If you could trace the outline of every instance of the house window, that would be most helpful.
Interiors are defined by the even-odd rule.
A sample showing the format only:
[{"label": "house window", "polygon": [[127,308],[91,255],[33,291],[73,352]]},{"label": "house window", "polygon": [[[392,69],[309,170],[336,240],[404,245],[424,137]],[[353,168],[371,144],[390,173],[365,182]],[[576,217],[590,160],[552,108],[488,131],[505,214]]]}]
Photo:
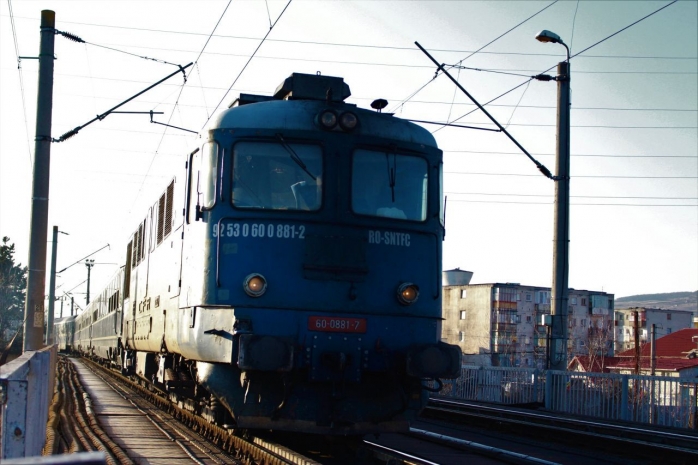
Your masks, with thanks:
[{"label": "house window", "polygon": [[529,323],[531,322],[532,318],[530,315],[527,315],[526,318],[526,322]]},{"label": "house window", "polygon": [[586,298],[581,298],[581,305],[586,305]]},{"label": "house window", "polygon": [[575,297],[573,297],[569,300],[571,300],[571,305],[577,305],[577,298]]},{"label": "house window", "polygon": [[529,293],[527,293],[526,296],[526,302],[531,302],[532,298],[531,294]]},{"label": "house window", "polygon": [[671,320],[671,315],[669,312],[667,315],[667,320]]},{"label": "house window", "polygon": [[462,299],[466,298],[467,291],[466,289],[462,289],[461,292],[461,297]]},{"label": "house window", "polygon": [[462,342],[464,341],[464,332],[460,331],[459,334],[459,341]]},{"label": "house window", "polygon": [[585,327],[586,325],[586,319],[581,319],[580,324],[581,327]]},{"label": "house window", "polygon": [[460,313],[460,320],[462,320],[466,319],[466,310],[461,310]]}]

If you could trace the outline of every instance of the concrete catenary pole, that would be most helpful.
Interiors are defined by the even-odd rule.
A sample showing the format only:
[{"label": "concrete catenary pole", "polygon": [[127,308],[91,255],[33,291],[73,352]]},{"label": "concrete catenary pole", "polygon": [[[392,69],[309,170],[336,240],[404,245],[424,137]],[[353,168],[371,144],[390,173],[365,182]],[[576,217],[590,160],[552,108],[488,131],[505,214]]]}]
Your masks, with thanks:
[{"label": "concrete catenary pole", "polygon": [[637,375],[640,371],[640,366],[641,348],[640,344],[639,321],[639,317],[640,313],[637,311],[633,311],[634,321],[634,342],[635,362],[635,366],[634,373]]},{"label": "concrete catenary pole", "polygon": [[55,290],[55,282],[57,251],[58,227],[54,225],[53,227],[52,244],[52,252],[49,290],[48,313],[45,344],[48,345],[52,344],[54,312]]},{"label": "concrete catenary pole", "polygon": [[650,372],[651,376],[655,376],[656,366],[656,324],[651,324],[651,337],[650,360]]},{"label": "concrete catenary pole", "polygon": [[94,265],[94,260],[88,260],[90,259],[84,261],[87,268],[87,289],[86,300],[86,304],[87,306],[90,302],[90,283],[91,269]]},{"label": "concrete catenary pole", "polygon": [[558,63],[556,80],[558,84],[557,140],[556,155],[556,178],[554,228],[553,274],[551,306],[552,322],[552,348],[550,368],[554,370],[567,370],[567,345],[568,333],[567,329],[568,309],[569,243],[569,206],[570,174],[570,66],[569,61]]},{"label": "concrete catenary pole", "polygon": [[55,13],[50,10],[42,10],[40,27],[41,35],[39,58],[39,70],[34,160],[31,211],[27,285],[25,302],[24,351],[39,350],[42,346],[44,319],[44,295],[45,287],[49,186],[53,81],[55,25]]}]

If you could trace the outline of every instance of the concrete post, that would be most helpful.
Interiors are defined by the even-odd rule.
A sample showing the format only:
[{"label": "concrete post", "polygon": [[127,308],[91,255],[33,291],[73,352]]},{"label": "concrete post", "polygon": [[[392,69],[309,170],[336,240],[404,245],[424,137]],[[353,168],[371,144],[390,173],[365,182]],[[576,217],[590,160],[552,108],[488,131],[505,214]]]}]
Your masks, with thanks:
[{"label": "concrete post", "polygon": [[44,301],[49,189],[50,158],[54,56],[55,22],[55,12],[44,9],[41,13],[41,40],[40,44],[38,89],[34,162],[31,210],[30,233],[26,298],[25,302],[24,351],[38,350],[42,347],[44,320]]}]

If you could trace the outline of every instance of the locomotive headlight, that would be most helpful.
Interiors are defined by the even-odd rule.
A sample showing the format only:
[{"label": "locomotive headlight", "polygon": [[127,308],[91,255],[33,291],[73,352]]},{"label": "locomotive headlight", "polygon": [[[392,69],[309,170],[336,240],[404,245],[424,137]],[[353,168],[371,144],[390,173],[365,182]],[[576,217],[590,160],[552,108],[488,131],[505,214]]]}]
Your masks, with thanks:
[{"label": "locomotive headlight", "polygon": [[351,131],[355,129],[358,124],[358,117],[354,113],[350,112],[345,112],[340,116],[339,120],[339,124],[341,128],[347,131]]},{"label": "locomotive headlight", "polygon": [[412,304],[417,301],[419,294],[419,289],[417,285],[412,283],[403,283],[398,287],[397,292],[397,297],[399,302],[404,305],[408,305]]},{"label": "locomotive headlight", "polygon": [[331,110],[324,110],[319,116],[319,121],[322,127],[326,129],[330,129],[334,128],[337,124],[338,120],[337,116],[335,112]]},{"label": "locomotive headlight", "polygon": [[244,291],[251,297],[259,297],[265,293],[267,286],[267,282],[265,278],[260,274],[256,273],[252,273],[247,276],[244,281],[243,284]]}]

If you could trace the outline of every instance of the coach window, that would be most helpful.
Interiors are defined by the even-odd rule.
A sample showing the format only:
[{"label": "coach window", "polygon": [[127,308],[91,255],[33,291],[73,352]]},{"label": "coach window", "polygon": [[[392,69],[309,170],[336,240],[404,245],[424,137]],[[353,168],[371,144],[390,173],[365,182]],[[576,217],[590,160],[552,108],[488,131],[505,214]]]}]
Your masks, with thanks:
[{"label": "coach window", "polygon": [[285,210],[294,210],[315,211],[321,207],[323,163],[321,146],[304,144],[289,143],[285,141],[276,143],[256,142],[239,142],[233,148],[233,164],[232,201],[234,206],[239,208]]},{"label": "coach window", "polygon": [[352,210],[358,214],[397,219],[401,220],[424,221],[427,215],[428,181],[428,166],[426,160],[420,157],[400,154],[388,151],[383,152],[359,149],[354,152],[352,163]]}]

